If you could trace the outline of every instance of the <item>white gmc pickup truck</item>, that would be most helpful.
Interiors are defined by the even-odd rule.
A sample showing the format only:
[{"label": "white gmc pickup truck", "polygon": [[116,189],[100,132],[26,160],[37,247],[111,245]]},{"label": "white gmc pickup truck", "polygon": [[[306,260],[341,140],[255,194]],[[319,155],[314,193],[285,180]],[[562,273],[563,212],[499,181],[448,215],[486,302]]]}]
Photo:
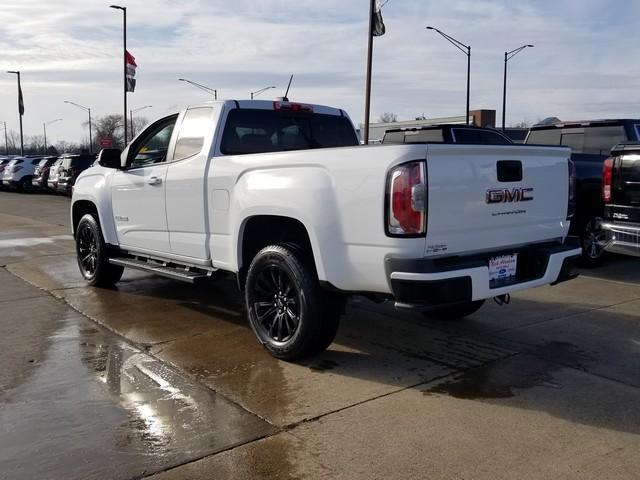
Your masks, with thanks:
[{"label": "white gmc pickup truck", "polygon": [[397,306],[418,308],[437,318],[460,318],[475,312],[489,298],[505,299],[510,292],[572,279],[571,263],[581,250],[566,241],[572,211],[572,188],[568,148],[513,145],[470,145],[435,143],[362,146],[348,114],[337,108],[280,101],[241,101],[229,100],[190,107],[149,124],[123,151],[108,149],[101,151],[98,164],[82,173],[74,186],[71,214],[80,271],[90,285],[111,285],[119,280],[126,266],[190,282],[205,280],[222,271],[234,273],[244,294],[250,326],[271,355],[290,360],[320,352],[333,341],[347,294],[395,300]]}]

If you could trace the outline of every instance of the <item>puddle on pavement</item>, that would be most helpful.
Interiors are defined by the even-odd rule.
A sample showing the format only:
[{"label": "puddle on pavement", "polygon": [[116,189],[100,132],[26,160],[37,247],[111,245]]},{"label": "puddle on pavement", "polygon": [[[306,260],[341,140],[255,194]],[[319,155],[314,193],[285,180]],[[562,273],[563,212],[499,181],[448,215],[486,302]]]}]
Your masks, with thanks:
[{"label": "puddle on pavement", "polygon": [[34,366],[32,372],[13,388],[0,394],[0,462],[3,478],[20,479],[70,478],[101,479],[133,478],[175,466],[266,435],[274,430],[269,424],[204,387],[184,378],[166,365],[124,343],[118,337],[76,315],[63,317],[48,338],[48,350]]},{"label": "puddle on pavement", "polygon": [[537,348],[529,353],[519,354],[497,362],[478,368],[470,370],[450,381],[441,383],[423,391],[425,395],[436,394],[444,394],[461,399],[493,399],[508,398],[516,396],[518,390],[527,390],[535,387],[562,388],[559,384],[554,381],[554,373],[563,368],[563,364],[579,368],[587,358],[586,354],[570,344],[561,342],[553,342]]}]

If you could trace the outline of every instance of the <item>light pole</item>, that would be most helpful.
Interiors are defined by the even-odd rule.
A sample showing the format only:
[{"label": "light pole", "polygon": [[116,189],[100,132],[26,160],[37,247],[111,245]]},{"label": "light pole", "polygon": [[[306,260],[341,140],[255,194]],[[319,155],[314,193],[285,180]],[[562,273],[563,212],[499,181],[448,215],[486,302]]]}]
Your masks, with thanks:
[{"label": "light pole", "polygon": [[251,93],[250,94],[252,101],[254,98],[254,97],[262,93],[267,90],[276,88],[276,86],[268,86]]},{"label": "light pole", "polygon": [[[64,101],[64,103],[70,104],[82,109],[88,112],[89,124],[89,150],[91,154],[92,152],[92,148],[93,144],[92,133],[91,111],[90,107],[86,107],[70,101]],[[125,117],[126,119],[126,114]]]},{"label": "light pole", "polygon": [[528,44],[520,47],[509,52],[504,52],[504,73],[503,96],[503,101],[502,124],[502,131],[504,132],[506,128],[506,99],[507,77],[507,65],[508,61],[523,50],[527,48],[533,48],[535,45]]},{"label": "light pole", "polygon": [[6,121],[3,121],[4,127],[5,146],[5,154],[8,155],[9,155],[8,149],[8,145],[7,128]]},{"label": "light pole", "polygon": [[131,139],[133,139],[135,135],[134,128],[133,117],[133,113],[143,110],[147,108],[151,108],[153,106],[151,105],[146,105],[148,106],[138,107],[140,108],[130,110],[130,121],[131,135]]},{"label": "light pole", "polygon": [[177,79],[181,81],[188,83],[210,94],[214,94],[214,100],[217,100],[217,90],[186,79],[182,78]]},{"label": "light pole", "polygon": [[466,105],[466,124],[469,125],[470,97],[470,68],[471,50],[471,46],[466,45],[436,28],[427,25],[426,29],[435,31],[443,37],[457,48],[467,56],[467,82]]},{"label": "light pole", "polygon": [[24,106],[21,87],[21,75],[20,71],[7,71],[7,73],[15,74],[17,75],[18,89],[18,108],[19,114],[20,136],[20,147],[21,155],[24,155],[24,149],[23,130],[22,117],[24,113]]},{"label": "light pole", "polygon": [[59,118],[48,122],[44,122],[43,124],[44,138],[44,152],[46,156],[47,148],[47,139],[46,126],[53,123],[64,120],[61,118]]},{"label": "light pole", "polygon": [[110,9],[111,8],[123,11],[123,84],[124,106],[123,114],[124,122],[124,145],[126,148],[127,142],[128,144],[127,137],[127,51],[126,47],[127,43],[127,8],[117,5],[110,5]]}]

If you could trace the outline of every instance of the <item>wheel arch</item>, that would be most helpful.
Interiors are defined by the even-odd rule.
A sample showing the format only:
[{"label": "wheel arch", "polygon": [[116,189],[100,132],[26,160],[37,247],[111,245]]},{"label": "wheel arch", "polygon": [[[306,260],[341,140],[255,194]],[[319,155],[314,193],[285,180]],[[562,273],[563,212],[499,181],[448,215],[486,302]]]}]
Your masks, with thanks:
[{"label": "wheel arch", "polygon": [[324,271],[318,246],[314,235],[307,228],[302,221],[294,217],[279,215],[253,215],[244,219],[240,227],[237,243],[237,256],[239,281],[242,286],[246,277],[246,273],[252,260],[261,249],[271,244],[292,243],[297,244],[308,256],[314,267],[319,279],[324,280]]}]

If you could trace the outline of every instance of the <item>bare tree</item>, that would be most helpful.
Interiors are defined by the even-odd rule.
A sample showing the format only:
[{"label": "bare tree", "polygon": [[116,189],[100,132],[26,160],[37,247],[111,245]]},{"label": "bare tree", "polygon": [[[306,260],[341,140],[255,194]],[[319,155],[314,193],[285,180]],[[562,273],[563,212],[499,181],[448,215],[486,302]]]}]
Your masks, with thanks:
[{"label": "bare tree", "polygon": [[93,140],[94,150],[99,149],[99,141],[102,139],[111,139],[114,148],[124,148],[123,118],[122,115],[111,114],[95,118],[92,124],[93,130]]},{"label": "bare tree", "polygon": [[384,112],[379,118],[379,122],[384,123],[393,123],[398,121],[398,119],[397,114],[390,112]]},{"label": "bare tree", "polygon": [[134,136],[140,133],[143,129],[148,123],[148,119],[145,117],[133,117],[133,125],[132,127]]},{"label": "bare tree", "polygon": [[80,151],[80,145],[62,140],[55,143],[55,148],[58,153],[76,153]]}]

